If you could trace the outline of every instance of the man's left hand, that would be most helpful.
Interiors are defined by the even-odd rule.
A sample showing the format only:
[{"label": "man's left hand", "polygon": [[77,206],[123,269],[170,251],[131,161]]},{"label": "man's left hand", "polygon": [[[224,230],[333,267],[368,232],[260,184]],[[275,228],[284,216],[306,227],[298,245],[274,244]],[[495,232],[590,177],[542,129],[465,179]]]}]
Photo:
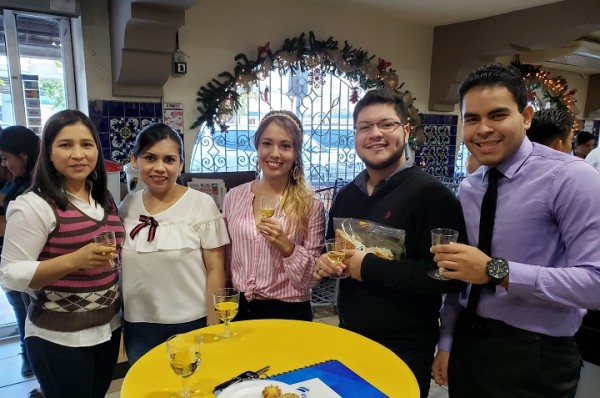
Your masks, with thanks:
[{"label": "man's left hand", "polygon": [[367,253],[365,251],[355,250],[345,250],[345,258],[343,262],[346,266],[346,272],[349,272],[350,276],[355,280],[362,281],[361,272],[362,262],[364,258]]},{"label": "man's left hand", "polygon": [[484,284],[490,282],[486,272],[486,267],[487,263],[491,258],[477,248],[469,245],[456,243],[447,244],[432,246],[430,250],[434,255],[434,260],[439,267],[446,269],[442,274],[449,279],[456,279],[475,284]]}]

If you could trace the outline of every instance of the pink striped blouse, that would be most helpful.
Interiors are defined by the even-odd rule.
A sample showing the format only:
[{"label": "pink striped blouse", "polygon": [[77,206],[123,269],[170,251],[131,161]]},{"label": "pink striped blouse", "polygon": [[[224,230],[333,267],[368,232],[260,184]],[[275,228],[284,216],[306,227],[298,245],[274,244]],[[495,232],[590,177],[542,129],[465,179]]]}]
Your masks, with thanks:
[{"label": "pink striped blouse", "polygon": [[[228,192],[224,198],[223,211],[227,224],[231,242],[228,249],[228,265],[234,287],[244,293],[248,300],[254,299],[256,295],[288,302],[301,302],[310,300],[310,288],[313,283],[312,276],[314,265],[324,246],[324,230],[325,224],[323,203],[315,199],[310,213],[308,227],[301,235],[292,228],[287,237],[296,245],[293,253],[285,259],[281,252],[267,241],[257,230],[253,212],[254,195],[251,191],[251,182],[237,187]],[[273,217],[287,230],[288,222],[282,209],[278,208]]]}]

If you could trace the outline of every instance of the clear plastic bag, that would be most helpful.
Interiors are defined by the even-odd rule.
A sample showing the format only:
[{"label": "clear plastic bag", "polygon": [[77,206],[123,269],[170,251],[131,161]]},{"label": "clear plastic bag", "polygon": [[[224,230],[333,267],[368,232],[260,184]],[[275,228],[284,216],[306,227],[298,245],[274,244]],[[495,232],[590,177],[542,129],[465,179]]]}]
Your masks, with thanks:
[{"label": "clear plastic bag", "polygon": [[369,221],[365,220],[350,218],[333,218],[336,238],[346,240],[346,249],[352,249],[363,250],[367,252],[372,253],[379,257],[390,260],[400,260],[405,258],[405,231]]}]

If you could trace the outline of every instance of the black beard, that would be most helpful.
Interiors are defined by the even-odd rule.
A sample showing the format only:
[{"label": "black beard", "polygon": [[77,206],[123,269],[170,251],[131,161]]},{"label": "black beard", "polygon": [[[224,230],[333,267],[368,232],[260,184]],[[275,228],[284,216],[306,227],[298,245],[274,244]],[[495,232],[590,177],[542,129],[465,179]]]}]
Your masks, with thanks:
[{"label": "black beard", "polygon": [[379,164],[375,164],[367,160],[360,158],[367,167],[376,170],[384,170],[391,166],[395,163],[401,158],[404,153],[406,144],[404,144],[394,153],[386,160]]}]

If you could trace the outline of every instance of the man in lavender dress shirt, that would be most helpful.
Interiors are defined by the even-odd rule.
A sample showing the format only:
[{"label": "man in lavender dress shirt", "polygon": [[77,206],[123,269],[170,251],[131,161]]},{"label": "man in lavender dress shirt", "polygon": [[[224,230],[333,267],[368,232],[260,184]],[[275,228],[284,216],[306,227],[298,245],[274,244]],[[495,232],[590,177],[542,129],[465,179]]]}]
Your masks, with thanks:
[{"label": "man in lavender dress shirt", "polygon": [[[465,218],[470,245],[456,244],[432,247],[438,266],[447,269],[443,274],[449,278],[462,280],[471,284],[461,295],[448,295],[444,305],[439,352],[432,368],[434,379],[441,384],[449,384],[450,398],[522,398],[573,397],[577,389],[581,359],[573,336],[579,327],[586,308],[600,308],[600,215],[595,208],[600,194],[600,175],[585,161],[531,142],[526,136],[534,112],[527,104],[525,82],[513,68],[498,64],[490,64],[479,68],[469,74],[459,88],[464,140],[470,152],[484,165],[462,182],[458,193]],[[498,195],[490,256],[477,249],[481,206],[491,168],[495,168],[503,174],[498,181]],[[466,310],[470,286],[484,284],[475,314]]]}]

